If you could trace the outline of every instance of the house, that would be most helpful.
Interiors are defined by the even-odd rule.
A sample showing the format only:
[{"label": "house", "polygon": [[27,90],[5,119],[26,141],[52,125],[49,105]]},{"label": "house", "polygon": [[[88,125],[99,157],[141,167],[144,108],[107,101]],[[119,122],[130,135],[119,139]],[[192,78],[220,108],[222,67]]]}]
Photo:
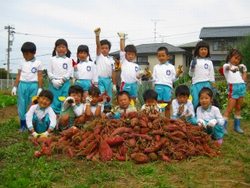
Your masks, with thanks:
[{"label": "house", "polygon": [[237,41],[240,37],[244,37],[245,36],[250,35],[250,26],[232,26],[228,27],[203,27],[201,30],[199,38],[209,43],[210,49],[211,60],[213,61],[215,67],[221,65],[221,62],[224,62],[226,58],[228,51],[231,47],[235,47],[237,45]]},{"label": "house", "polygon": [[[171,63],[176,66],[174,67],[177,69],[179,65],[183,65],[183,68],[184,72],[189,68],[189,64],[192,57],[192,54],[180,48],[167,43],[153,43],[149,44],[144,44],[138,45],[136,46],[137,52],[135,62],[139,64],[142,69],[146,68],[147,66],[152,72],[154,65],[155,65],[159,63],[158,59],[157,58],[157,50],[158,48],[163,46],[167,48],[171,56],[170,59]],[[115,51],[115,52],[110,53],[110,55],[115,56],[119,55],[119,51]]]}]

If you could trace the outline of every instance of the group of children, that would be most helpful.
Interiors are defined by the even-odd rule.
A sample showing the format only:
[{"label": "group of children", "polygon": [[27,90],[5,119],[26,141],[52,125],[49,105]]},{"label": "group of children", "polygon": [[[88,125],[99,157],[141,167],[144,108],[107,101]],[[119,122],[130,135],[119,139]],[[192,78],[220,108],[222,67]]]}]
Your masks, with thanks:
[{"label": "group of children", "polygon": [[[42,90],[42,75],[43,67],[41,62],[35,58],[36,46],[31,42],[24,43],[21,49],[24,59],[20,64],[17,77],[12,90],[12,94],[18,96],[18,110],[22,131],[27,127],[36,138],[39,134],[47,137],[53,130],[58,122],[59,130],[64,130],[73,125],[78,125],[83,124],[92,120],[92,118],[100,116],[104,118],[119,119],[122,113],[126,113],[138,110],[129,104],[131,100],[136,101],[139,79],[144,75],[154,82],[154,89],[145,91],[143,95],[145,105],[142,106],[142,110],[147,110],[148,106],[153,107],[160,113],[162,109],[157,103],[165,103],[169,104],[165,108],[165,117],[181,119],[189,122],[195,125],[203,126],[205,131],[210,134],[221,143],[223,135],[227,133],[226,129],[228,117],[234,108],[235,110],[235,125],[234,129],[239,133],[244,133],[240,127],[240,111],[242,102],[246,89],[244,84],[247,76],[247,69],[245,65],[241,64],[242,55],[238,50],[234,49],[230,50],[226,60],[226,64],[223,66],[225,77],[229,85],[228,90],[228,95],[229,99],[228,106],[222,117],[218,106],[214,103],[213,94],[219,94],[215,86],[214,69],[212,61],[209,59],[210,55],[208,43],[201,41],[197,44],[194,54],[194,58],[190,64],[189,74],[192,78],[191,92],[186,85],[179,85],[175,91],[176,99],[172,99],[173,82],[177,81],[183,71],[181,66],[176,70],[169,60],[170,56],[166,47],[160,47],[157,51],[157,55],[159,62],[153,69],[153,73],[147,69],[143,70],[133,61],[136,55],[136,48],[133,44],[125,46],[125,33],[119,32],[120,42],[120,58],[116,60],[120,65],[116,66],[113,58],[108,55],[111,48],[111,43],[107,40],[100,40],[101,29],[97,27],[94,31],[96,38],[96,53],[97,57],[95,63],[91,60],[88,46],[84,45],[80,45],[77,50],[77,60],[70,60],[71,53],[65,40],[61,38],[55,42],[55,47],[49,62],[48,69],[48,76],[50,80],[49,90]],[[104,107],[112,104],[112,92],[117,92],[117,101],[119,106],[108,113],[104,114]],[[120,78],[121,82],[119,93],[117,90],[116,75],[115,70],[120,68],[121,72]],[[31,102],[31,98],[37,94],[37,104],[32,105],[27,112],[28,107]],[[70,78],[73,72],[74,80],[74,85],[70,86]],[[192,101],[188,99],[191,93],[192,99]],[[172,116],[170,110],[172,107]]]}]

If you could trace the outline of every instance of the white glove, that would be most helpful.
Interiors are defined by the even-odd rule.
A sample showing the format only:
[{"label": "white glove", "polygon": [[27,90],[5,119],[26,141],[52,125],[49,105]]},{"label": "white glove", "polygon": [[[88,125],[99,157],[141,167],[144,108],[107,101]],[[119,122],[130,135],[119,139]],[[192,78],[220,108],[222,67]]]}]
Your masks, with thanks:
[{"label": "white glove", "polygon": [[45,132],[40,134],[40,138],[49,137],[50,135],[51,134],[47,131]]},{"label": "white glove", "polygon": [[119,32],[117,33],[120,38],[121,39],[125,39],[125,33],[121,32]]},{"label": "white glove", "polygon": [[75,99],[72,97],[68,97],[65,99],[65,103],[71,104],[75,103]]},{"label": "white glove", "polygon": [[114,83],[112,87],[114,93],[115,92],[117,91],[116,86]]},{"label": "white glove", "polygon": [[238,65],[239,69],[243,69],[243,72],[247,72],[247,68],[244,64],[240,64]]},{"label": "white glove", "polygon": [[30,135],[33,137],[37,138],[39,134],[36,132],[34,132]]},{"label": "white glove", "polygon": [[92,98],[89,94],[87,94],[86,99],[86,104],[90,104],[93,99]]},{"label": "white glove", "polygon": [[236,67],[231,66],[230,71],[234,72],[234,73],[238,71],[240,70],[238,69],[240,68]]},{"label": "white glove", "polygon": [[58,80],[54,79],[51,81],[53,85],[56,89],[59,89],[62,85],[61,80]]},{"label": "white glove", "polygon": [[38,97],[40,93],[41,93],[42,89],[43,88],[38,88],[37,95]]},{"label": "white glove", "polygon": [[101,27],[100,29],[99,27],[95,29],[94,32],[96,36],[99,36],[101,31]]},{"label": "white glove", "polygon": [[198,119],[197,122],[198,126],[202,126],[202,127],[206,128],[206,125],[204,120],[200,119]]},{"label": "white glove", "polygon": [[139,72],[138,70],[138,76],[141,78],[144,74],[145,76],[145,71],[144,70],[140,70]]},{"label": "white glove", "polygon": [[15,96],[16,96],[17,92],[17,88],[18,87],[14,86],[11,92],[12,95]]},{"label": "white glove", "polygon": [[107,98],[105,97],[102,98],[104,99],[100,102],[98,102],[99,107],[100,106],[104,105],[107,101]]},{"label": "white glove", "polygon": [[210,120],[207,124],[207,126],[210,126],[208,127],[215,128],[213,127],[217,124],[217,120],[215,119]]}]

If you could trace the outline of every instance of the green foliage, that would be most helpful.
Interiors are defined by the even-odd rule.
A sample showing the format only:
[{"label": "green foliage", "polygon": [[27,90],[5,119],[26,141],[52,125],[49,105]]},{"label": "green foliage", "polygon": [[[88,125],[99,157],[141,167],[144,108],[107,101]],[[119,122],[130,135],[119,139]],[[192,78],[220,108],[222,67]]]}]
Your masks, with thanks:
[{"label": "green foliage", "polygon": [[173,83],[173,87],[175,88],[177,86],[181,84],[184,84],[188,86],[189,88],[190,86],[192,81],[192,77],[191,77],[187,74],[182,76],[178,79],[180,80],[177,80],[177,81]]},{"label": "green foliage", "polygon": [[5,95],[0,93],[0,108],[4,108],[4,107],[13,105],[17,103],[17,97],[16,97],[9,95]]},{"label": "green foliage", "polygon": [[249,71],[250,69],[250,54],[249,56],[250,52],[250,34],[249,36],[243,37],[238,39],[238,44],[236,48],[240,51],[242,52],[243,56],[242,63],[244,63],[247,67]]},{"label": "green foliage", "polygon": [[153,83],[150,81],[146,81],[144,82],[140,83],[142,84],[138,84],[138,99],[140,104],[138,105],[141,106],[144,104],[143,94],[146,90],[151,89],[153,89]]},{"label": "green foliage", "polygon": [[0,79],[7,79],[7,72],[4,68],[0,68]]}]

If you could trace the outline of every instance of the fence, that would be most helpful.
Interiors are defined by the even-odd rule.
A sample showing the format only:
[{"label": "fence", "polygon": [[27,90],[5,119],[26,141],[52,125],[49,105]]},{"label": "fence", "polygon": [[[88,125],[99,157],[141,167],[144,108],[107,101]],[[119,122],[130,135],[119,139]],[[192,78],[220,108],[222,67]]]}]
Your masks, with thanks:
[{"label": "fence", "polygon": [[13,79],[8,79],[10,80],[4,79],[0,79],[0,90],[11,90],[14,84],[15,80]]}]

